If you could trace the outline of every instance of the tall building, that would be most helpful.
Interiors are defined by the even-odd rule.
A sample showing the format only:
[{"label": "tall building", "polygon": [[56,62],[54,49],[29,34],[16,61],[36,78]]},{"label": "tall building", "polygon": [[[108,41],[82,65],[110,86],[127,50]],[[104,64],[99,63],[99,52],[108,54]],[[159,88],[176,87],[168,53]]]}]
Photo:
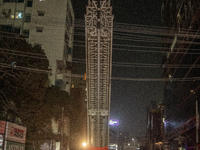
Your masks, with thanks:
[{"label": "tall building", "polygon": [[87,109],[86,92],[86,80],[82,79],[84,78],[73,77],[72,80],[71,93],[71,97],[76,105],[76,109],[78,109],[79,114],[76,114],[76,119],[72,120],[71,125],[72,126],[70,131],[72,137],[70,141],[71,149],[80,149],[80,147],[83,147],[82,144],[87,142]]},{"label": "tall building", "polygon": [[48,59],[50,64],[50,69],[52,69],[52,74],[53,75],[49,76],[50,81],[50,85],[58,85],[61,89],[70,93],[70,86],[71,82],[70,75],[71,77],[72,59],[73,42],[74,32],[74,14],[71,2],[70,0],[0,0],[0,30],[7,32],[15,32],[25,36],[28,42],[34,45],[39,45],[43,48]]},{"label": "tall building", "polygon": [[[163,147],[164,128],[163,115],[163,109],[164,109],[163,105],[155,105],[152,103],[148,110],[147,128],[147,139],[148,149],[150,150],[161,149],[159,148]],[[143,145],[144,147],[142,148],[145,148],[145,145]]]},{"label": "tall building", "polygon": [[[199,122],[198,121],[199,115],[196,119],[196,113],[198,113],[198,105],[197,99],[199,99],[199,79],[198,81],[199,73],[200,56],[199,54],[200,50],[199,39],[199,33],[200,21],[199,23],[200,15],[200,4],[199,0],[174,0],[172,1],[164,0],[162,13],[164,26],[167,31],[164,36],[165,40],[164,51],[165,49],[165,54],[163,58],[164,67],[163,70],[163,76],[167,80],[165,87],[164,103],[165,107],[165,137],[168,144],[168,149],[194,149],[198,148],[198,131]],[[197,122],[197,127],[196,124],[196,120]]]},{"label": "tall building", "polygon": [[87,105],[88,113],[88,145],[93,149],[103,149],[108,150],[109,134],[109,127],[108,123],[109,121],[110,107],[111,85],[111,78],[112,56],[112,42],[113,20],[112,9],[110,5],[110,0],[88,0],[88,5],[86,9],[85,22],[86,27],[85,31],[86,35],[85,34],[86,44],[86,63],[87,85],[87,97],[88,107]]}]

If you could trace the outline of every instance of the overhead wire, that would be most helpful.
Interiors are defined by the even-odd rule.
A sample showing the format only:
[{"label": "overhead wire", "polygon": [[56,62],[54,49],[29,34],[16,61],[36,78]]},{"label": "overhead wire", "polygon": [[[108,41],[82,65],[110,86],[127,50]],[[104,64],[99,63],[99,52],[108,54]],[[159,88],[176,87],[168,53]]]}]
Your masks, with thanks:
[{"label": "overhead wire", "polygon": [[[193,40],[190,42],[186,43],[184,39],[183,42],[184,40],[184,44],[193,44],[200,45],[196,42],[193,42]],[[191,70],[191,68],[195,68],[191,66],[190,68],[183,79],[182,80],[181,82],[184,81],[185,77],[186,79],[187,73],[188,75]],[[180,107],[179,104],[176,108],[176,110]],[[185,55],[183,55],[181,60],[179,61],[183,61],[182,60],[184,56]],[[184,103],[188,98],[188,97],[183,101]],[[199,36],[195,36],[195,39],[199,38],[197,37]],[[184,54],[189,54],[185,52],[184,52]],[[189,48],[187,49],[186,47],[187,51]],[[173,42],[168,42],[171,43]],[[174,110],[173,113],[175,112]],[[165,41],[164,43],[166,43]],[[176,54],[178,54],[177,52]],[[180,68],[179,66],[178,68]],[[168,115],[167,117],[169,117]],[[187,36],[188,38],[188,35]],[[180,42],[180,41],[179,40],[179,42]],[[189,45],[189,47],[190,47],[190,46]],[[200,57],[199,56],[199,58],[200,58]],[[180,62],[179,63],[180,65]],[[175,69],[175,71],[176,71],[176,70]],[[175,72],[174,71],[174,73],[175,73]],[[180,84],[179,83],[179,85],[180,85]],[[177,88],[176,87],[176,89],[177,89]],[[170,113],[170,115],[171,115],[171,114]]]},{"label": "overhead wire", "polygon": [[[135,63],[119,62],[113,62],[113,66],[117,66],[132,67],[141,67],[158,68],[163,68],[161,67],[170,68],[178,68],[176,67],[183,68],[190,68],[191,66],[191,64],[180,65],[176,64],[153,64],[147,63],[149,64],[145,63],[147,64],[141,63]],[[22,52],[24,54],[18,54],[15,52],[21,52],[19,51],[11,50],[11,52],[5,52],[6,51],[1,52],[2,49],[0,47],[0,53],[8,54],[11,55],[15,55],[25,57],[27,57],[41,59],[48,59],[44,56],[46,55],[41,55],[41,57],[37,57],[40,55],[38,54],[37,53],[35,57],[34,54],[36,53],[32,53]],[[84,61],[85,64],[87,62],[85,62],[86,60],[73,58],[72,60],[74,60],[71,62],[78,63],[82,63]],[[200,66],[200,65],[197,65],[193,66],[193,68],[199,68]],[[8,49],[4,49],[2,50],[6,50]],[[52,54],[51,57],[53,57]],[[7,50],[9,51],[9,49]],[[12,53],[13,52],[15,53]]]},{"label": "overhead wire", "polygon": [[[179,30],[180,28],[171,27],[173,28],[170,27],[160,26],[147,25],[135,24],[126,23],[114,22],[113,21],[113,26],[117,25],[122,26],[134,26],[139,27],[137,26],[146,28],[161,29],[165,29],[167,31],[175,30]],[[85,19],[75,19],[75,25],[78,24],[83,25],[84,27],[85,23]],[[188,31],[188,29],[180,29],[184,31]]]},{"label": "overhead wire", "polygon": [[[112,77],[107,79],[115,80],[132,81],[155,81],[153,82],[160,81],[158,82],[162,81],[166,82],[167,81],[180,81],[183,79],[181,78],[166,79],[162,78],[132,78],[124,77],[126,78],[118,77]],[[36,69],[27,67],[17,66],[10,65],[8,64],[0,63],[0,67],[11,68],[17,70],[27,71],[40,73],[49,74],[61,74],[58,72],[56,72],[54,73],[48,70]],[[188,81],[199,80],[200,78],[200,77],[187,77],[189,78],[185,78],[184,81]],[[74,77],[83,78],[86,76],[79,74],[71,74],[70,77]],[[68,76],[68,74],[66,73],[61,73],[63,74],[66,76]],[[91,79],[87,77],[88,80],[92,80]],[[105,80],[105,79],[106,78],[102,79]]]}]

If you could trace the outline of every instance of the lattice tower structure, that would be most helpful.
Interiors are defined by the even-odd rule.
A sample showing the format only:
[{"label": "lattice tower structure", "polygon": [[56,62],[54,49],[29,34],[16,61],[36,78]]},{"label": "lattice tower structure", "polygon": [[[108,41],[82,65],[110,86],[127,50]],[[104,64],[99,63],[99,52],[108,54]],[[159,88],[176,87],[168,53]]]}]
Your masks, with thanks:
[{"label": "lattice tower structure", "polygon": [[85,22],[85,28],[86,50],[86,64],[87,86],[87,97],[88,103],[87,108],[88,112],[87,121],[87,142],[90,147],[107,147],[109,140],[109,126],[108,122],[109,122],[110,107],[111,87],[111,80],[112,58],[112,50],[113,28],[113,21],[112,8],[110,5],[110,0],[88,0],[88,5],[86,9]]}]

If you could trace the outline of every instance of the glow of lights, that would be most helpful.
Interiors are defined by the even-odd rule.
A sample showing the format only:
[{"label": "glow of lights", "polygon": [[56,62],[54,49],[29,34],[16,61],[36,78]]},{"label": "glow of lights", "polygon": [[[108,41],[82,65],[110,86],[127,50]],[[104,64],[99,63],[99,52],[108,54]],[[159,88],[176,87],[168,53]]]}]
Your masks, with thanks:
[{"label": "glow of lights", "polygon": [[114,126],[118,126],[119,124],[119,120],[115,119],[110,119],[109,121],[109,125]]},{"label": "glow of lights", "polygon": [[81,144],[85,147],[87,144],[85,143]]},{"label": "glow of lights", "polygon": [[128,143],[128,146],[130,146],[130,143]]},{"label": "glow of lights", "polygon": [[21,12],[18,14],[18,18],[22,18],[22,14]]}]

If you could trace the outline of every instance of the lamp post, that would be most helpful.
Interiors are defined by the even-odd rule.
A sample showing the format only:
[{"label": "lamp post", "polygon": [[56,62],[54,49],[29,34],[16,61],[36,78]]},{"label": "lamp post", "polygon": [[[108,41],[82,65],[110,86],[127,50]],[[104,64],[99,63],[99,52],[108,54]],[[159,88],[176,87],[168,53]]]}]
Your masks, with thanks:
[{"label": "lamp post", "polygon": [[191,90],[191,92],[194,96],[196,104],[196,150],[198,150],[198,146],[199,140],[198,138],[199,134],[198,136],[199,128],[199,117],[198,106],[198,102],[197,98],[195,94],[195,91],[193,90]]},{"label": "lamp post", "polygon": [[198,145],[199,141],[198,137],[199,127],[199,119],[198,106],[198,101],[195,95],[196,105],[196,150],[198,150]]},{"label": "lamp post", "polygon": [[87,149],[87,145],[85,142],[83,143],[82,144],[83,149]]},{"label": "lamp post", "polygon": [[132,140],[134,143],[134,150],[136,150],[135,147],[135,139],[133,137]]}]

